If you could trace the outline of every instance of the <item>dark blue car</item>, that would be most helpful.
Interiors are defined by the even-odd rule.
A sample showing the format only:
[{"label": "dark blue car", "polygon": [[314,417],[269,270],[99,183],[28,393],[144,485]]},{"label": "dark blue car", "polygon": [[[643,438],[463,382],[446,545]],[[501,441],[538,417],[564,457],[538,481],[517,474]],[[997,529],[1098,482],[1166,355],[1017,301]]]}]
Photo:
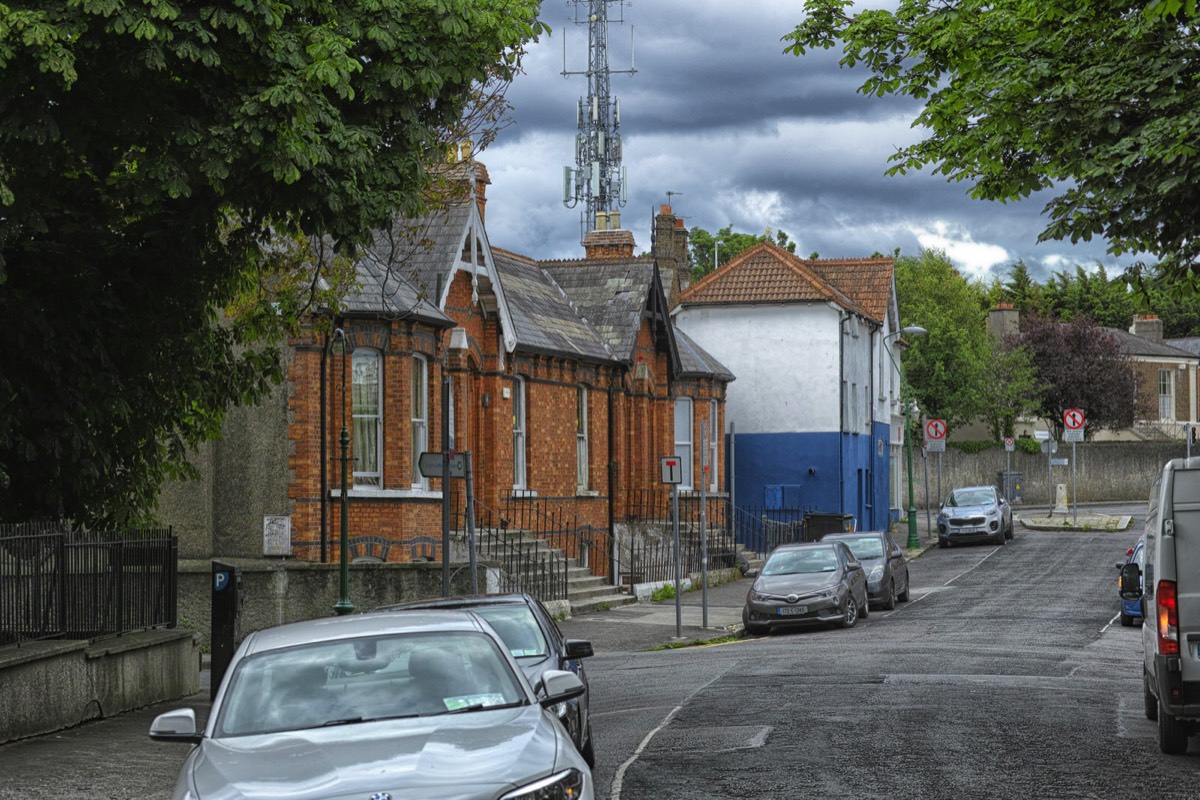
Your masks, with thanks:
[{"label": "dark blue car", "polygon": [[[1120,599],[1120,625],[1128,627],[1142,622],[1141,598],[1135,599]],[[1138,540],[1134,547],[1127,550],[1125,561],[1116,564],[1118,571],[1127,563],[1137,563],[1140,570],[1144,570],[1144,537]]]}]

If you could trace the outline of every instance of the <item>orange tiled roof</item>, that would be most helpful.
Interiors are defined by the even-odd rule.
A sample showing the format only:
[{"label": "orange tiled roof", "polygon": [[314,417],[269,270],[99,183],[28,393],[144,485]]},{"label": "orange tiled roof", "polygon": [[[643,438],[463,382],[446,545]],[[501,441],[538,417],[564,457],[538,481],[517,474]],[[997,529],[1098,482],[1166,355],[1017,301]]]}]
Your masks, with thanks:
[{"label": "orange tiled roof", "polygon": [[[840,260],[810,261],[802,259],[769,242],[761,242],[681,292],[679,303],[686,305],[714,305],[813,302],[833,302],[878,321],[884,319],[891,279],[891,259]],[[859,269],[861,264],[871,264],[870,269]]]}]

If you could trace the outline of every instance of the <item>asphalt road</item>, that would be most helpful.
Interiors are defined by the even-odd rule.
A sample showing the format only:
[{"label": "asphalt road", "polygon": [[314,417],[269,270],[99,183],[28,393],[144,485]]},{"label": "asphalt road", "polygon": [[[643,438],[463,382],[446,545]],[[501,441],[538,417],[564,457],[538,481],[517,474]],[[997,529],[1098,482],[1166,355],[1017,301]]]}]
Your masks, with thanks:
[{"label": "asphalt road", "polygon": [[[597,748],[597,797],[613,800],[665,797],[701,798],[818,797],[1000,798],[1193,797],[1200,793],[1200,738],[1193,739],[1187,756],[1167,757],[1158,752],[1155,727],[1142,714],[1139,631],[1116,624],[1115,564],[1141,531],[1136,522],[1126,533],[1023,532],[1006,545],[930,549],[910,563],[913,600],[891,612],[875,611],[852,630],[816,630],[648,653],[643,647],[673,640],[674,610],[652,616],[618,609],[564,623],[568,635],[594,638],[598,654],[588,662]],[[187,748],[150,742],[145,733],[159,707],[0,747],[0,799],[36,800],[74,796],[111,799],[168,797]],[[749,581],[713,589],[711,614],[718,622],[733,616]],[[695,620],[699,593],[690,593],[684,621]],[[202,719],[208,712],[203,698],[192,698]]]}]

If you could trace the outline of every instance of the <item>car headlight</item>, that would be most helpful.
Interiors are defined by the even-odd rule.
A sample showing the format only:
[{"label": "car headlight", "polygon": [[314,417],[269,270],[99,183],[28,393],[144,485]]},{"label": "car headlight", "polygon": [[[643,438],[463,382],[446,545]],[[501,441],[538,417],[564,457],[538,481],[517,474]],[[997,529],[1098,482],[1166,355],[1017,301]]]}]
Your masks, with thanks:
[{"label": "car headlight", "polygon": [[868,580],[876,580],[881,578],[883,574],[884,570],[884,566],[880,564],[872,568]]},{"label": "car headlight", "polygon": [[999,517],[999,508],[992,508],[986,511],[986,516],[992,518]]},{"label": "car headlight", "polygon": [[761,603],[770,602],[771,598],[769,595],[758,592],[752,591],[749,594],[749,599],[753,602],[757,602]]},{"label": "car headlight", "polygon": [[570,769],[519,788],[502,796],[501,800],[568,800],[582,796],[586,778],[580,770]]},{"label": "car headlight", "polygon": [[554,705],[552,708],[554,714],[561,719],[566,718],[568,711],[568,706],[566,702],[562,702]]}]

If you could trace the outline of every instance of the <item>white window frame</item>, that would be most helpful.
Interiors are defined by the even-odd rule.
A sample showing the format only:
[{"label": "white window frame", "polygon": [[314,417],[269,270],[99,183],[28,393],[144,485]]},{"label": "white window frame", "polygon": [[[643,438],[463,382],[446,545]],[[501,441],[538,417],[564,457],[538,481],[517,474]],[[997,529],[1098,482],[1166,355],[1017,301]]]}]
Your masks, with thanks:
[{"label": "white window frame", "polygon": [[[693,465],[694,453],[693,403],[691,398],[682,397],[675,399],[673,413],[674,445],[674,455],[680,458],[682,471],[681,481],[678,487],[681,491],[694,489]],[[686,416],[686,429],[681,431],[681,423]]]},{"label": "white window frame", "polygon": [[428,360],[424,355],[414,354],[411,359],[409,389],[412,439],[411,443],[412,457],[412,488],[427,490],[430,482],[421,473],[419,467],[419,456],[428,450],[429,401],[429,385]]},{"label": "white window frame", "polygon": [[588,388],[584,385],[578,385],[576,394],[577,420],[576,436],[577,452],[577,492],[585,492],[590,489],[589,480],[589,460],[590,452],[588,428]]},{"label": "white window frame", "polygon": [[527,463],[526,458],[527,452],[527,388],[525,379],[519,376],[514,376],[513,381],[513,490],[522,491],[527,489]]},{"label": "white window frame", "polygon": [[[377,350],[366,348],[356,348],[352,355],[351,413],[353,460],[353,485],[383,488],[383,455],[384,451],[382,354]],[[364,386],[366,374],[373,372],[375,384],[372,390]],[[374,452],[374,459],[369,458],[371,447]]]},{"label": "white window frame", "polygon": [[1174,419],[1174,372],[1169,369],[1159,369],[1158,406],[1160,420],[1167,421]]},{"label": "white window frame", "polygon": [[709,400],[709,422],[708,426],[709,434],[709,466],[710,470],[709,491],[714,492],[718,491],[719,485],[719,471],[718,467],[719,451],[719,443],[721,434],[719,422],[719,403],[715,400]]}]

